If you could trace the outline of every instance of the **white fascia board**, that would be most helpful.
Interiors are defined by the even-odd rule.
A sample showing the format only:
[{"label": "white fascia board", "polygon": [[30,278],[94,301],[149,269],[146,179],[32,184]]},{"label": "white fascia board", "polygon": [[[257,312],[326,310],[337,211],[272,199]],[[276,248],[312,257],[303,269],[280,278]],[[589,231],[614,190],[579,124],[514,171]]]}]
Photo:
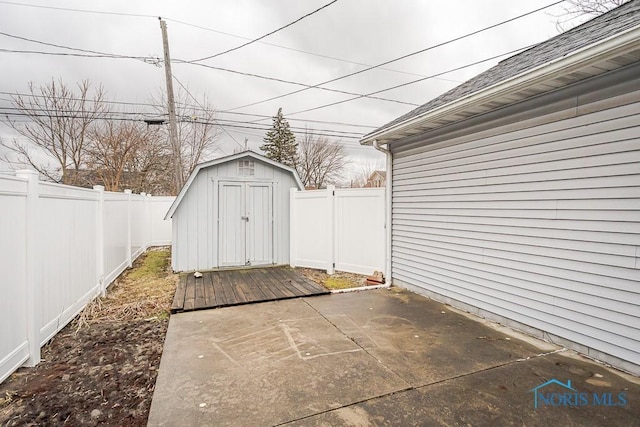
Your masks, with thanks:
[{"label": "white fascia board", "polygon": [[[388,138],[396,134],[448,115],[463,111],[467,108],[481,103],[485,103],[510,93],[516,92],[530,86],[568,73],[610,57],[614,57],[632,49],[640,46],[640,25],[575,51],[568,55],[526,71],[520,74],[473,93],[409,119],[363,137],[359,142],[363,145],[371,145],[374,140]],[[389,141],[381,141],[383,145]]]}]

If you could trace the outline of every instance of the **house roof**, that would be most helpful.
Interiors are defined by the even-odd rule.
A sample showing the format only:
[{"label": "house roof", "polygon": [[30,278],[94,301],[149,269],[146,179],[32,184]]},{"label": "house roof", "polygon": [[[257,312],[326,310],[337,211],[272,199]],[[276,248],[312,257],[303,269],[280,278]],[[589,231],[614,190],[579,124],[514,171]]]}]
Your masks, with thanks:
[{"label": "house roof", "polygon": [[527,99],[588,78],[640,61],[640,0],[633,0],[623,5],[498,63],[497,65],[368,134],[361,139],[361,144],[371,144],[375,140],[383,144],[456,122]]},{"label": "house roof", "polygon": [[304,187],[295,169],[275,161],[251,151],[245,151],[216,159],[196,165],[196,166],[169,209],[164,219],[166,220],[172,217],[185,195],[191,185],[200,171],[209,167],[220,164],[234,161],[249,157],[254,159],[284,170],[292,174],[299,190],[304,190]]}]

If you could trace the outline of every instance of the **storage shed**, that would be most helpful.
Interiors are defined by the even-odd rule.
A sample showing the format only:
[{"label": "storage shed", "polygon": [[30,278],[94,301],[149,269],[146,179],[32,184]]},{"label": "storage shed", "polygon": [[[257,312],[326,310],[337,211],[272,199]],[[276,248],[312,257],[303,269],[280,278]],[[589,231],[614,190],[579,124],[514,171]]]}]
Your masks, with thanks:
[{"label": "storage shed", "polygon": [[174,271],[206,270],[224,267],[289,264],[289,188],[304,189],[295,170],[250,151],[246,151],[200,164],[195,168],[166,215],[165,219],[172,218],[172,267]]},{"label": "storage shed", "polygon": [[633,1],[505,60],[481,74],[364,137],[361,142],[388,151],[388,180],[391,191],[386,214],[391,228],[387,271],[393,283],[574,349],[639,375],[640,371],[640,1]]}]

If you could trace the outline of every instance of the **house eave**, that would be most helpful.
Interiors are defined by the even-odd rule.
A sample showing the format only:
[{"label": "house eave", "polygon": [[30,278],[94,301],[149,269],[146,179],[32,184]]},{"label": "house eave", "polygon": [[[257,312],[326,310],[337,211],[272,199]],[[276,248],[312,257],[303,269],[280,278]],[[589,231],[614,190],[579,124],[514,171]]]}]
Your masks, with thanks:
[{"label": "house eave", "polygon": [[360,143],[364,145],[371,145],[376,141],[380,144],[386,144],[441,127],[501,108],[541,94],[567,86],[576,82],[615,70],[640,60],[640,25],[573,52],[569,55],[541,65],[481,90],[386,128],[379,129],[361,138]]}]

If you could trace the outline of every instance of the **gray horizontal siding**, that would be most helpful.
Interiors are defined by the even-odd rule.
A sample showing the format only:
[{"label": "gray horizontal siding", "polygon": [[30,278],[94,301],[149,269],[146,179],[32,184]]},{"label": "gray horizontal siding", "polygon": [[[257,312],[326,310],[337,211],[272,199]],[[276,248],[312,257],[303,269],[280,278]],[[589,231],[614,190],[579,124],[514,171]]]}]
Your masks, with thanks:
[{"label": "gray horizontal siding", "polygon": [[392,279],[544,331],[632,363],[640,364],[640,103],[633,103],[584,115],[556,121],[519,130],[503,132],[498,129],[478,135],[466,135],[453,139],[440,138],[438,142],[394,151],[393,170]]},{"label": "gray horizontal siding", "polygon": [[298,188],[294,177],[290,172],[256,160],[254,164],[256,173],[251,177],[239,176],[238,161],[235,160],[201,169],[194,179],[172,218],[173,236],[173,258],[172,265],[174,270],[179,271],[205,270],[219,267],[218,216],[219,212],[218,195],[220,181],[269,182],[273,184],[274,234],[273,233],[274,262],[278,264],[289,264],[289,188]]}]

